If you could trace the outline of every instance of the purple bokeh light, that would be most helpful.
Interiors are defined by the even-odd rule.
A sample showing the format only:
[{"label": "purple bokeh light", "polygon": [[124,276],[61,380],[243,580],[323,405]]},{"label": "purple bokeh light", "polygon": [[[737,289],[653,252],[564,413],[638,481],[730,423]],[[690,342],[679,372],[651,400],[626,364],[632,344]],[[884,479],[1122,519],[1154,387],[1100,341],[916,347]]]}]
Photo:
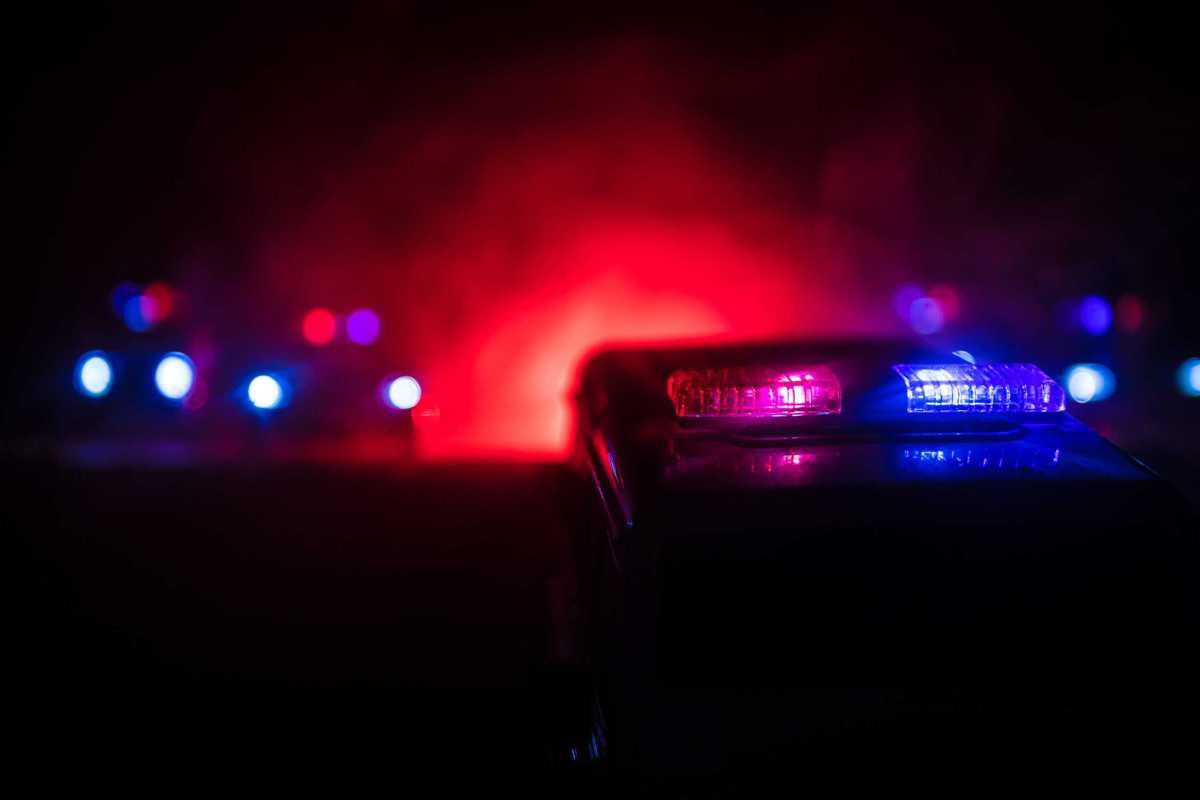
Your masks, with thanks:
[{"label": "purple bokeh light", "polygon": [[347,319],[346,326],[347,335],[352,342],[361,346],[367,346],[373,344],[379,337],[381,325],[379,316],[373,310],[367,309],[358,309],[350,314]]}]

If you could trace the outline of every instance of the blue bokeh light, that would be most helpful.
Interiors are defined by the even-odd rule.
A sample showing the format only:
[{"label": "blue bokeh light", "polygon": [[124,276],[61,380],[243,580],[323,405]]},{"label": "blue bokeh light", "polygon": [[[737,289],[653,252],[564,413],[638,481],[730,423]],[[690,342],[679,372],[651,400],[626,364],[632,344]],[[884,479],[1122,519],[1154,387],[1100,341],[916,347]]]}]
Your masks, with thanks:
[{"label": "blue bokeh light", "polygon": [[417,380],[409,376],[401,376],[389,382],[387,386],[386,397],[388,404],[394,408],[402,410],[408,410],[413,408],[419,403],[421,396],[421,388]]},{"label": "blue bokeh light", "polygon": [[194,365],[188,356],[180,352],[172,352],[164,356],[159,362],[156,368],[154,378],[156,386],[161,395],[172,401],[184,400],[191,391],[194,383],[195,373]]},{"label": "blue bokeh light", "polygon": [[1200,397],[1200,358],[1189,358],[1182,363],[1178,369],[1176,377],[1179,390],[1187,397]]},{"label": "blue bokeh light", "polygon": [[130,299],[138,297],[141,293],[141,288],[139,285],[129,281],[124,281],[116,286],[111,295],[111,301],[113,310],[118,317],[124,319],[126,311],[126,305]]},{"label": "blue bokeh light", "polygon": [[1074,402],[1083,404],[1105,400],[1113,394],[1116,388],[1116,380],[1112,371],[1101,364],[1085,363],[1071,366],[1064,374],[1063,383],[1070,397]]},{"label": "blue bokeh light", "polygon": [[85,396],[97,398],[105,395],[110,391],[113,381],[113,371],[111,363],[106,355],[100,351],[92,351],[81,356],[77,363],[75,373],[75,385],[78,391]]},{"label": "blue bokeh light", "polygon": [[1080,326],[1088,333],[1095,336],[1099,336],[1108,332],[1111,326],[1113,317],[1111,305],[1103,297],[1091,296],[1083,299],[1078,306],[1077,315]]},{"label": "blue bokeh light", "polygon": [[137,294],[126,298],[122,308],[122,317],[127,327],[135,333],[141,333],[150,329],[154,325],[151,316],[147,313],[147,305],[142,294]]},{"label": "blue bokeh light", "polygon": [[247,398],[253,407],[263,410],[271,410],[279,408],[284,400],[284,386],[276,377],[266,374],[259,374],[250,381],[247,387]]}]

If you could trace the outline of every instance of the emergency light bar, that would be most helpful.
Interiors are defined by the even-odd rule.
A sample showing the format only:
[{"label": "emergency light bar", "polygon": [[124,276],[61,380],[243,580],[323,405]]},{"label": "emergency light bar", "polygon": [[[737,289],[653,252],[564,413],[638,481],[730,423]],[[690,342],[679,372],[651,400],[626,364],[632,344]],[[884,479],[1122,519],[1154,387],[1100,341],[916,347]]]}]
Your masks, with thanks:
[{"label": "emergency light bar", "polygon": [[840,414],[842,405],[842,390],[836,375],[825,366],[805,366],[789,369],[752,367],[719,369],[684,369],[675,371],[668,379],[667,390],[678,417],[789,417],[811,415]]},{"label": "emergency light bar", "polygon": [[[843,391],[841,382],[831,366],[811,366],[680,369],[670,374],[666,387],[677,418],[745,420],[840,415],[843,411]],[[1062,388],[1035,365],[1018,363],[978,365],[960,362],[943,364],[892,364],[889,374],[899,375],[905,392],[887,395],[896,399],[881,416],[879,405],[868,411],[859,401],[851,404],[853,416],[878,420],[886,417],[935,414],[972,415],[1052,414],[1065,411],[1065,394]],[[862,372],[851,372],[855,388],[863,385]],[[895,382],[882,373],[866,385],[874,386],[878,380]]]},{"label": "emergency light bar", "polygon": [[898,364],[893,368],[905,383],[908,413],[1058,413],[1065,409],[1065,396],[1061,387],[1033,364],[1002,364],[978,365],[956,363],[935,365]]}]

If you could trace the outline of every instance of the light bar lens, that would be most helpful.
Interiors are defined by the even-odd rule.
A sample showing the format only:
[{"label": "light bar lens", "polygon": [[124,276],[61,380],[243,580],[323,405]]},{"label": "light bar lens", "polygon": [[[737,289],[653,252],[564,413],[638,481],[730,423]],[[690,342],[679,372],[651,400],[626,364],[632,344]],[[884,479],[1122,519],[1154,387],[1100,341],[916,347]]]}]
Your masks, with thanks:
[{"label": "light bar lens", "polygon": [[841,412],[842,390],[837,377],[827,367],[808,366],[792,369],[744,368],[694,370],[677,370],[668,379],[667,389],[678,417],[788,417],[806,415],[836,414]]},{"label": "light bar lens", "polygon": [[1001,364],[979,365],[957,363],[936,365],[893,365],[904,382],[907,393],[907,412],[912,413],[1048,413],[1063,412],[1065,405],[1063,388],[1033,364]]}]

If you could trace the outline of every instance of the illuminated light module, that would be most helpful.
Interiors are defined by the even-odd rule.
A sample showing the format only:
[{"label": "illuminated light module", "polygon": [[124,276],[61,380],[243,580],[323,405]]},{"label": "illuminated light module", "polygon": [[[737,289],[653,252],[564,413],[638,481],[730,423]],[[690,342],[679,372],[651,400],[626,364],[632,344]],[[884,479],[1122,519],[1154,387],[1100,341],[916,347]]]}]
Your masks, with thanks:
[{"label": "illuminated light module", "polygon": [[1000,364],[978,365],[957,363],[936,365],[895,365],[894,369],[900,376],[906,387],[908,413],[1056,413],[1065,410],[1065,394],[1060,386],[1033,364]]},{"label": "illuminated light module", "polygon": [[787,369],[757,367],[697,370],[678,370],[669,377],[667,389],[678,417],[787,417],[809,415],[839,414],[842,406],[842,391],[838,379],[830,369],[820,366],[805,366]]}]

